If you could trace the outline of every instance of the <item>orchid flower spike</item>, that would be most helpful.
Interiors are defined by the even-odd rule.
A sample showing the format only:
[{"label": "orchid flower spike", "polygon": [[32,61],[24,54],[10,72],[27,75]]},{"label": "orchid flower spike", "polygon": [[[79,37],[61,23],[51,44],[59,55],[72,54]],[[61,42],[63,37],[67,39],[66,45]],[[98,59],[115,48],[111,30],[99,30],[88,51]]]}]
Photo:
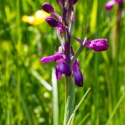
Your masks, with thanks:
[{"label": "orchid flower spike", "polygon": [[119,4],[123,2],[123,0],[111,0],[105,4],[105,9],[108,10],[112,9],[115,4]]}]

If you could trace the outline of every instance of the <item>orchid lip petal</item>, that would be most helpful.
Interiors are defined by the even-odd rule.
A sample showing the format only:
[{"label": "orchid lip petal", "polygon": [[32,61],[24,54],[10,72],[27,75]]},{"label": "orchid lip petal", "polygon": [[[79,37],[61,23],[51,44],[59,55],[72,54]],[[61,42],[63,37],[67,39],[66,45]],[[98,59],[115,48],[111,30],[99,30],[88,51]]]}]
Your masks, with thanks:
[{"label": "orchid lip petal", "polygon": [[57,62],[57,66],[59,71],[67,76],[70,76],[71,74],[70,68],[69,67],[66,63],[62,62]]}]

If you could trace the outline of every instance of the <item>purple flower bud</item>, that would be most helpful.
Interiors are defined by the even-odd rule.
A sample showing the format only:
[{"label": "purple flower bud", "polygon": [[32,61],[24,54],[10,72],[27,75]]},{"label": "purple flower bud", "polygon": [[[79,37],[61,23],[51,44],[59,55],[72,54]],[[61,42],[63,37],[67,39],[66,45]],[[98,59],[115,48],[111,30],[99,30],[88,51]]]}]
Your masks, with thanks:
[{"label": "purple flower bud", "polygon": [[54,11],[54,9],[52,5],[46,2],[46,4],[45,2],[42,6],[42,9],[48,13],[53,13]]},{"label": "purple flower bud", "polygon": [[44,20],[46,20],[48,24],[52,27],[61,27],[61,24],[52,17],[50,16],[49,16]]},{"label": "purple flower bud", "polygon": [[86,47],[94,50],[95,51],[99,51],[97,52],[102,51],[104,51],[108,49],[107,39],[94,39],[96,40],[87,41],[86,46]]},{"label": "purple flower bud", "polygon": [[83,85],[83,79],[82,72],[79,70],[78,65],[79,65],[77,59],[72,66],[73,71],[73,75],[75,82],[75,83],[77,86],[82,87]]},{"label": "purple flower bud", "polygon": [[73,5],[77,3],[79,1],[77,0],[70,0],[70,1],[72,4]]},{"label": "purple flower bud", "polygon": [[92,40],[88,41],[87,39],[86,43],[82,43],[84,42],[83,41],[75,37],[73,38],[83,45],[84,44],[85,44],[86,47],[94,50],[95,51],[104,51],[108,49],[107,39],[102,39],[104,38]]},{"label": "purple flower bud", "polygon": [[123,2],[123,0],[111,0],[105,4],[105,9],[108,10],[112,9],[112,8],[115,4],[119,4]]},{"label": "purple flower bud", "polygon": [[105,4],[105,9],[108,10],[112,9],[112,8],[116,3],[116,1],[114,0],[110,0],[109,2]]}]

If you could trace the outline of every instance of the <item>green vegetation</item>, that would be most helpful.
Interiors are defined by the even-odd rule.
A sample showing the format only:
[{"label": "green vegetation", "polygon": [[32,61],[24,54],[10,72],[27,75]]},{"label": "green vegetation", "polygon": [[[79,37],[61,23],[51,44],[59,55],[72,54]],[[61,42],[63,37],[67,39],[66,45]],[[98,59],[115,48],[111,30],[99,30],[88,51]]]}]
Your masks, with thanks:
[{"label": "green vegetation", "polygon": [[[0,0],[0,71],[0,125],[52,125],[56,124],[63,125],[65,96],[64,91],[64,78],[60,81],[51,82],[55,80],[52,76],[55,77],[53,73],[53,67],[55,67],[55,62],[48,63],[44,64],[40,63],[40,59],[48,55],[52,55],[56,49],[55,45],[60,46],[59,41],[57,37],[55,29],[52,28],[45,22],[39,25],[35,26],[22,22],[22,15],[33,15],[36,11],[41,9],[41,5],[47,1],[43,0]],[[118,6],[116,4],[111,11],[106,11],[104,7],[106,1],[101,0],[79,0],[75,6],[76,16],[76,21],[73,33],[73,36],[77,36],[78,38],[83,39],[88,35],[88,39],[103,38],[108,38],[109,49],[105,52],[98,53],[85,48],[78,58],[80,65],[80,69],[84,76],[84,86],[81,88],[75,86],[75,106],[79,103],[87,90],[91,88],[85,99],[75,113],[74,125],[125,125],[125,20],[124,16],[125,12],[125,8],[123,6],[120,29],[116,40],[116,35],[115,31],[116,25],[116,15]],[[73,37],[72,38],[73,47],[76,52],[80,45],[79,43],[75,41]],[[48,0],[48,2],[52,3],[58,13],[60,12],[55,0]]]}]

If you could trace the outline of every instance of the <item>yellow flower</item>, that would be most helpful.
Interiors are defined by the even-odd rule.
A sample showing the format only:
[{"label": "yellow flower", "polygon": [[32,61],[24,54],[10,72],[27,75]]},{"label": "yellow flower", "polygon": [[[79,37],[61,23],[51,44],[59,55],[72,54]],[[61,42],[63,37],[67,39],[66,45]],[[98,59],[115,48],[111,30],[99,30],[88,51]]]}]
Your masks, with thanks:
[{"label": "yellow flower", "polygon": [[35,16],[29,16],[25,15],[22,17],[22,21],[25,22],[26,22],[33,25],[38,25],[44,22],[46,17],[47,17],[51,14],[49,14],[42,10],[38,10],[34,15]]}]

